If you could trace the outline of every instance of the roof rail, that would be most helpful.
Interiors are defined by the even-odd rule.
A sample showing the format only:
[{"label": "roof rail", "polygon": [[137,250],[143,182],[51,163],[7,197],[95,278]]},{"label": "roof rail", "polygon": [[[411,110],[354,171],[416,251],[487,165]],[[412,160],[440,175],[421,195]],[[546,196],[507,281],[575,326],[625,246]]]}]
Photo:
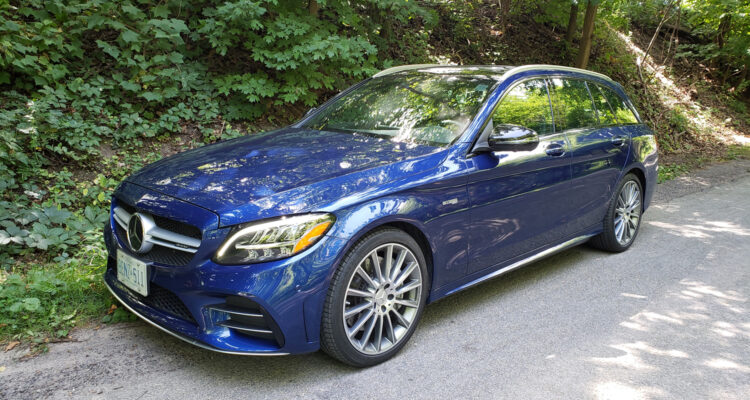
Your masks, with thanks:
[{"label": "roof rail", "polygon": [[403,65],[389,68],[381,71],[372,76],[374,78],[384,76],[399,72],[418,69],[436,67],[446,66],[447,67],[456,65],[436,64],[413,64],[411,65]]},{"label": "roof rail", "polygon": [[592,71],[576,68],[564,66],[543,64],[533,64],[531,65],[526,65],[515,67],[504,73],[501,79],[505,79],[511,76],[520,72],[528,71],[541,70],[554,70],[574,72],[595,76],[608,81],[613,81],[611,78],[603,74]]},{"label": "roof rail", "polygon": [[[564,66],[544,64],[533,64],[514,67],[502,74],[501,81],[515,74],[526,71],[543,70],[553,70],[575,72],[597,77],[611,82],[615,82],[611,78],[603,74],[588,70]],[[374,78],[389,75],[400,72],[405,71],[427,68],[445,67],[469,68],[473,66],[462,66],[453,64],[414,64],[412,65],[403,65],[390,68],[381,71],[372,76]],[[490,66],[477,66],[480,67],[492,67]]]}]

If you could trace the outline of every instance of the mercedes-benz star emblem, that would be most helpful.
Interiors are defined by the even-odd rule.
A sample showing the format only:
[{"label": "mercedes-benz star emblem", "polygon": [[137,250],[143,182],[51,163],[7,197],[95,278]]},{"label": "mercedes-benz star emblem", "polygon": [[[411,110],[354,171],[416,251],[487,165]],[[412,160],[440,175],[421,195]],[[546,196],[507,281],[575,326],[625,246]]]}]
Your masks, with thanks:
[{"label": "mercedes-benz star emblem", "polygon": [[127,240],[130,247],[135,253],[144,253],[149,251],[153,245],[148,239],[149,237],[148,233],[154,224],[148,216],[138,213],[134,213],[129,219],[127,227]]}]

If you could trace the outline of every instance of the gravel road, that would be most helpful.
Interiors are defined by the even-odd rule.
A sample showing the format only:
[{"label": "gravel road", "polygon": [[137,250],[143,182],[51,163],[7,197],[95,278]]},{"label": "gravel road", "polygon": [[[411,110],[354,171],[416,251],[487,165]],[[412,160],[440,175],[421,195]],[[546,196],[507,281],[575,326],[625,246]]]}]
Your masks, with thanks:
[{"label": "gravel road", "polygon": [[195,348],[141,322],[78,330],[73,336],[76,341],[51,345],[49,353],[20,362],[24,349],[0,353],[0,399],[48,398],[165,399],[218,398],[531,398],[608,398],[750,399],[750,161],[733,161],[658,186],[655,205],[646,213],[639,237],[631,250],[614,256],[582,245],[428,306],[419,329],[404,350],[392,361],[363,371],[347,367],[320,353],[298,356],[261,358],[221,355]]}]

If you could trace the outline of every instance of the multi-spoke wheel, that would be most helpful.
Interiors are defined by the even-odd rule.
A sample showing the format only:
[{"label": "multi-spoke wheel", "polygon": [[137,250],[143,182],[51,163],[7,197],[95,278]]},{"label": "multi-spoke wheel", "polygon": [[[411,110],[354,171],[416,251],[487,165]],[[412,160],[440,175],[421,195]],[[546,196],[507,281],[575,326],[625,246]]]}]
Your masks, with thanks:
[{"label": "multi-spoke wheel", "polygon": [[642,203],[643,194],[640,182],[636,176],[632,174],[628,174],[623,179],[618,186],[616,196],[610,205],[607,211],[604,222],[604,231],[599,235],[592,239],[591,243],[597,247],[610,251],[619,252],[626,250],[633,242],[638,232],[643,208]]},{"label": "multi-spoke wheel", "polygon": [[347,255],[333,278],[324,310],[321,335],[323,349],[334,357],[355,366],[367,366],[377,364],[393,356],[406,342],[413,332],[424,306],[429,282],[424,257],[414,239],[403,231],[389,228],[377,231],[364,237]]},{"label": "multi-spoke wheel", "polygon": [[632,180],[625,183],[617,198],[617,202],[615,210],[614,229],[614,233],[617,240],[621,245],[626,245],[630,243],[634,237],[639,224],[641,209],[641,192],[637,182]]}]

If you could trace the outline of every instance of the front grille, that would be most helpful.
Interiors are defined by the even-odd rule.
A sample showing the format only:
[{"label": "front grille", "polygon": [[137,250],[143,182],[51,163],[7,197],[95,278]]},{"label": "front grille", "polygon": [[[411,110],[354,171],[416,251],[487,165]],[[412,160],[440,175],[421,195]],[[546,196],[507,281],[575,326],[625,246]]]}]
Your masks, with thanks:
[{"label": "front grille", "polygon": [[[134,254],[138,258],[144,260],[172,266],[185,266],[191,261],[193,257],[198,245],[194,244],[187,245],[183,242],[194,242],[199,244],[202,237],[200,229],[194,226],[164,217],[149,214],[157,227],[170,234],[177,234],[177,237],[183,237],[182,241],[170,242],[161,237],[155,239],[168,243],[165,245],[155,243],[150,251],[142,254]],[[124,243],[128,244],[126,229],[127,222],[115,215],[115,235]],[[145,212],[117,198],[115,210],[118,214],[118,208],[126,212],[125,216],[126,218],[136,212],[146,213]]]},{"label": "front grille", "polygon": [[197,325],[196,321],[190,312],[181,300],[172,292],[151,282],[149,290],[149,296],[145,297],[141,296],[141,301],[145,304],[151,307]]},{"label": "front grille", "polygon": [[[185,266],[193,259],[194,254],[174,249],[167,248],[162,246],[155,245],[149,253],[141,254],[130,253],[135,257],[141,260],[174,266]],[[125,243],[127,243],[126,231],[119,224],[115,224],[116,230],[116,235]]]},{"label": "front grille", "polygon": [[251,337],[275,342],[280,347],[284,346],[285,340],[278,326],[275,322],[262,307],[253,301],[244,297],[236,296],[228,296],[224,304],[214,305],[209,307],[214,314],[217,321],[217,325],[225,327],[236,333]]},{"label": "front grille", "polygon": [[154,215],[153,217],[155,222],[157,226],[166,230],[177,233],[200,240],[202,237],[200,230],[194,226],[160,216]]}]

